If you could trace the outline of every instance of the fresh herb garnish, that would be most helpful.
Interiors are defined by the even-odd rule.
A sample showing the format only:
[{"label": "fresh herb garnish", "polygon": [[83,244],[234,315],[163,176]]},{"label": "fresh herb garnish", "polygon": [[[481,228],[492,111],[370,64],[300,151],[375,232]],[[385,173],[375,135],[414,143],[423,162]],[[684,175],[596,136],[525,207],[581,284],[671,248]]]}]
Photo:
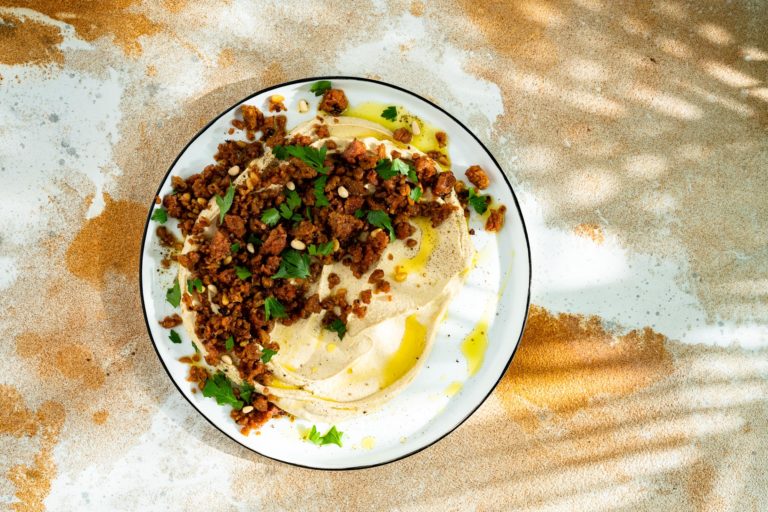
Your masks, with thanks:
[{"label": "fresh herb garnish", "polygon": [[358,209],[354,211],[354,216],[359,219],[364,217],[365,215],[365,211],[362,209]]},{"label": "fresh herb garnish", "polygon": [[236,410],[240,410],[243,406],[243,402],[236,397],[233,390],[232,384],[223,372],[219,372],[207,380],[203,390],[203,396],[215,398],[218,405],[230,405]]},{"label": "fresh herb garnish", "polygon": [[232,335],[230,335],[225,341],[225,347],[226,351],[230,351],[233,350],[234,346],[234,339]]},{"label": "fresh herb garnish", "polygon": [[260,239],[256,234],[252,233],[248,235],[247,242],[255,246],[259,245],[263,243],[261,239]]},{"label": "fresh herb garnish", "polygon": [[282,252],[282,257],[278,271],[272,278],[299,278],[303,279],[309,276],[310,273],[309,268],[310,262],[308,254],[291,249]]},{"label": "fresh herb garnish", "polygon": [[418,182],[417,176],[414,167],[399,158],[392,159],[394,160],[384,159],[380,159],[377,163],[375,170],[381,178],[385,180],[389,179],[399,174],[406,176],[411,181],[414,183]]},{"label": "fresh herb garnish", "polygon": [[314,185],[315,205],[319,207],[328,206],[329,202],[324,190],[327,180],[327,176],[322,176],[315,180]]},{"label": "fresh herb garnish", "polygon": [[236,253],[240,248],[240,244],[237,242],[236,242],[231,245],[230,249],[232,253]]},{"label": "fresh herb garnish", "polygon": [[252,274],[247,268],[240,266],[236,266],[235,269],[236,274],[238,278],[244,280],[250,277]]},{"label": "fresh herb garnish", "polygon": [[309,441],[319,446],[330,444],[336,444],[341,448],[342,444],[341,440],[343,432],[338,431],[334,425],[325,433],[327,434],[321,436],[315,425],[313,425],[307,437]]},{"label": "fresh herb garnish", "polygon": [[291,210],[296,210],[301,204],[301,198],[295,190],[289,190],[286,194],[286,202],[288,206]]},{"label": "fresh herb garnish", "polygon": [[265,316],[265,320],[269,321],[271,317],[272,318],[283,318],[287,317],[284,307],[275,297],[267,297],[264,304]]},{"label": "fresh herb garnish", "polygon": [[468,202],[477,213],[483,215],[487,210],[490,197],[477,194],[473,188],[469,188],[469,193]]},{"label": "fresh herb garnish", "polygon": [[240,396],[242,400],[246,403],[250,403],[251,396],[255,389],[253,386],[246,382],[246,383],[241,384],[240,389]]},{"label": "fresh herb garnish", "polygon": [[302,221],[302,215],[293,212],[301,205],[301,198],[295,190],[291,190],[286,193],[286,201],[280,204],[279,209],[280,216],[286,219],[296,221]]},{"label": "fresh herb garnish", "polygon": [[181,295],[181,291],[180,286],[178,280],[175,280],[174,285],[167,290],[166,297],[166,301],[174,307],[178,307],[180,305]]},{"label": "fresh herb garnish", "polygon": [[395,237],[395,234],[389,215],[385,212],[381,210],[372,210],[367,213],[367,221],[372,225],[382,229],[386,229],[388,231],[391,241],[394,241]]},{"label": "fresh herb garnish", "polygon": [[175,344],[178,344],[182,342],[180,335],[174,330],[171,330],[169,336],[170,341]]},{"label": "fresh herb garnish", "polygon": [[377,163],[375,170],[382,179],[386,180],[391,178],[398,174],[398,172],[394,170],[392,164],[392,160],[386,159],[380,159]]},{"label": "fresh herb garnish", "polygon": [[319,150],[310,146],[301,146],[293,145],[285,146],[275,145],[272,150],[274,155],[281,160],[285,160],[290,156],[298,158],[316,170],[320,174],[327,174],[329,169],[323,166],[327,150],[326,145],[322,146]]},{"label": "fresh herb garnish", "polygon": [[310,92],[313,92],[317,96],[321,96],[328,90],[332,87],[331,82],[326,80],[322,80],[314,83],[310,86]]},{"label": "fresh herb garnish", "polygon": [[346,326],[343,321],[337,318],[324,327],[329,331],[336,332],[340,340],[342,340],[347,330]]},{"label": "fresh herb garnish", "polygon": [[270,362],[271,358],[277,353],[277,351],[270,349],[264,348],[266,349],[262,349],[262,352],[261,361],[266,364],[266,363]]},{"label": "fresh herb garnish", "polygon": [[423,193],[422,189],[419,187],[415,187],[413,188],[412,188],[409,194],[410,199],[416,202],[420,199]]},{"label": "fresh herb garnish", "polygon": [[390,121],[395,121],[397,117],[397,107],[395,106],[389,106],[383,110],[381,114],[381,117]]},{"label": "fresh herb garnish", "polygon": [[231,183],[223,199],[217,195],[214,197],[215,201],[218,206],[220,210],[219,217],[219,223],[223,222],[224,217],[231,207],[233,202],[235,190],[235,185]]},{"label": "fresh herb garnish", "polygon": [[311,256],[327,256],[333,252],[333,241],[325,243],[316,245],[311,243],[308,247],[308,251]]},{"label": "fresh herb garnish", "polygon": [[189,293],[193,293],[195,291],[201,293],[206,289],[202,282],[198,277],[194,279],[187,279],[187,289]]},{"label": "fresh herb garnish", "polygon": [[262,213],[261,220],[263,223],[270,227],[275,225],[279,222],[280,218],[280,212],[275,208],[269,208]]},{"label": "fresh herb garnish", "polygon": [[162,207],[155,209],[151,217],[151,220],[155,221],[163,225],[167,220],[168,216],[167,215],[167,211]]}]

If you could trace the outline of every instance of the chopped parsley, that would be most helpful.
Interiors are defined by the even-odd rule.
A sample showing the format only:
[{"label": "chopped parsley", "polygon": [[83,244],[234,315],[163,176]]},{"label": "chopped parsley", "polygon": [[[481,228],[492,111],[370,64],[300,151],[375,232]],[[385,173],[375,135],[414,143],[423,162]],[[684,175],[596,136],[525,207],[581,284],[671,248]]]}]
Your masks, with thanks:
[{"label": "chopped parsley", "polygon": [[272,276],[273,279],[278,278],[299,278],[304,279],[310,275],[309,267],[310,263],[309,256],[305,253],[297,251],[293,249],[288,249],[282,253],[282,259],[277,273]]},{"label": "chopped parsley", "polygon": [[418,182],[417,176],[414,167],[399,158],[392,159],[394,160],[384,159],[380,159],[377,163],[375,170],[380,177],[385,180],[389,179],[399,174],[406,176],[411,182],[416,183]]},{"label": "chopped parsley", "polygon": [[240,266],[236,266],[235,269],[236,274],[238,278],[244,280],[250,277],[252,274],[247,268]]},{"label": "chopped parsley", "polygon": [[302,221],[302,217],[299,213],[294,213],[286,203],[282,203],[279,210],[280,216],[288,220],[298,221]]},{"label": "chopped parsley", "polygon": [[487,210],[490,197],[477,194],[473,188],[469,188],[469,193],[468,202],[477,213],[483,215]]},{"label": "chopped parsley", "polygon": [[390,121],[395,121],[397,117],[397,107],[395,106],[389,106],[381,112],[381,117]]},{"label": "chopped parsley", "polygon": [[250,403],[251,396],[255,389],[253,386],[246,382],[240,386],[240,395],[241,399],[245,401],[245,403]]},{"label": "chopped parsley", "polygon": [[315,425],[313,425],[306,438],[311,442],[319,446],[330,444],[336,444],[341,448],[342,444],[341,440],[343,432],[338,431],[334,425],[325,433],[327,434],[321,436]]},{"label": "chopped parsley", "polygon": [[240,244],[236,242],[231,245],[230,249],[232,253],[236,253],[240,248]]},{"label": "chopped parsley", "polygon": [[390,238],[393,242],[395,238],[395,234],[389,215],[385,212],[381,210],[372,210],[367,213],[367,221],[372,225],[382,229],[386,229],[388,231]]},{"label": "chopped parsley", "polygon": [[256,234],[252,233],[248,235],[247,242],[253,245],[254,247],[263,243],[261,239],[260,239]]},{"label": "chopped parsley", "polygon": [[377,163],[375,170],[382,179],[389,179],[393,177],[399,173],[394,170],[392,164],[392,160],[386,159],[380,159]]},{"label": "chopped parsley", "polygon": [[365,215],[365,211],[362,209],[358,209],[354,211],[354,216],[359,219],[364,217]]},{"label": "chopped parsley", "polygon": [[234,347],[234,339],[232,335],[230,335],[225,341],[225,347],[226,351],[232,351]]},{"label": "chopped parsley", "polygon": [[270,349],[264,348],[266,349],[262,349],[262,352],[261,361],[266,364],[266,363],[270,362],[271,358],[277,353],[277,351]]},{"label": "chopped parsley", "polygon": [[174,330],[171,330],[169,336],[170,341],[175,344],[178,344],[182,342],[180,335]]},{"label": "chopped parsley", "polygon": [[220,210],[219,217],[219,223],[223,222],[224,217],[231,207],[233,202],[235,190],[234,184],[230,184],[230,185],[223,199],[217,195],[214,197],[215,201],[218,206]]},{"label": "chopped parsley", "polygon": [[327,150],[326,145],[322,146],[319,150],[310,146],[287,145],[287,146],[275,145],[272,150],[275,156],[281,160],[286,160],[289,156],[298,158],[321,174],[327,174],[329,169],[324,166],[324,162]]},{"label": "chopped parsley", "polygon": [[296,210],[301,204],[301,198],[295,190],[288,190],[286,194],[286,202],[288,206],[291,210]]},{"label": "chopped parsley", "polygon": [[203,390],[203,396],[215,398],[218,405],[230,405],[236,410],[240,410],[243,406],[243,402],[236,397],[234,393],[232,384],[223,372],[219,372],[207,380]]},{"label": "chopped parsley", "polygon": [[206,289],[202,282],[198,277],[194,279],[187,279],[187,289],[189,293],[193,293],[195,291],[201,293]]},{"label": "chopped parsley", "polygon": [[415,187],[413,188],[412,188],[409,194],[410,199],[416,202],[420,199],[423,193],[422,189],[419,187]]},{"label": "chopped parsley", "polygon": [[264,305],[265,313],[265,320],[269,321],[271,317],[272,318],[283,318],[287,317],[284,307],[275,297],[268,297],[265,301]]},{"label": "chopped parsley", "polygon": [[330,255],[333,251],[333,241],[317,245],[313,244],[308,246],[308,251],[311,256],[325,256]]},{"label": "chopped parsley", "polygon": [[313,92],[317,96],[322,96],[327,90],[331,89],[332,85],[330,81],[326,80],[322,80],[314,83],[310,86],[310,92]]},{"label": "chopped parsley", "polygon": [[155,209],[151,217],[151,220],[155,221],[163,225],[167,220],[168,216],[167,215],[167,211],[162,207]]},{"label": "chopped parsley", "polygon": [[343,340],[344,335],[345,335],[347,330],[346,326],[343,321],[338,318],[324,327],[329,331],[336,332],[340,340]]},{"label": "chopped parsley", "polygon": [[280,212],[275,208],[269,208],[263,212],[261,217],[261,221],[268,226],[274,226],[279,222],[280,218]]},{"label": "chopped parsley", "polygon": [[174,307],[178,307],[180,305],[181,295],[181,291],[180,286],[178,280],[175,280],[174,285],[167,290],[166,297],[166,301]]},{"label": "chopped parsley", "polygon": [[327,176],[322,176],[315,180],[314,185],[315,205],[319,207],[328,206],[329,202],[324,190],[326,185],[327,180]]}]

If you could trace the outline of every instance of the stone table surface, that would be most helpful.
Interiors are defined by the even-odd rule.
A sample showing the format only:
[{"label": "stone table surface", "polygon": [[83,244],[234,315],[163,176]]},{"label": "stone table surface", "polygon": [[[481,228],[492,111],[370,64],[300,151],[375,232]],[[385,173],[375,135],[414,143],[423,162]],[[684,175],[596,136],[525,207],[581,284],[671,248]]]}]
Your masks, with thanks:
[{"label": "stone table surface", "polygon": [[[0,508],[11,510],[565,510],[768,510],[768,228],[768,4],[758,1],[611,1],[607,0],[291,2],[3,0],[0,5],[0,328]],[[253,91],[291,79],[331,73],[372,77],[406,87],[446,107],[485,140],[515,185],[529,229],[534,266],[530,320],[515,361],[493,394],[471,419],[438,444],[397,463],[357,472],[323,472],[299,469],[254,455],[225,438],[192,409],[172,386],[153,351],[142,317],[137,284],[138,251],[146,213],[160,179],[185,142],[216,113]]]}]

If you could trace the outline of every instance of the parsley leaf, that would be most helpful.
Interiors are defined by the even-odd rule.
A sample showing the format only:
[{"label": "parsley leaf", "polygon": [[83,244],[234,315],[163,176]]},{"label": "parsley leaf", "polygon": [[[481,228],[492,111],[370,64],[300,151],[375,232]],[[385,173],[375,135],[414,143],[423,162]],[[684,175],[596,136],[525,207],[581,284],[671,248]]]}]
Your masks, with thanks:
[{"label": "parsley leaf", "polygon": [[393,177],[399,173],[394,170],[392,164],[392,160],[386,159],[380,159],[377,163],[375,170],[381,178],[385,180]]},{"label": "parsley leaf", "polygon": [[259,245],[263,243],[261,239],[256,235],[256,234],[252,233],[248,235],[247,242],[255,246],[254,247]]},{"label": "parsley leaf", "polygon": [[265,349],[262,349],[262,352],[261,361],[266,364],[266,363],[270,362],[271,358],[277,353],[277,351],[270,349]]},{"label": "parsley leaf", "polygon": [[328,90],[332,87],[331,82],[326,80],[322,80],[314,83],[310,86],[310,92],[313,92],[317,96],[321,96]]},{"label": "parsley leaf", "polygon": [[218,405],[230,405],[236,410],[240,410],[243,406],[243,402],[237,399],[233,391],[232,384],[223,372],[219,372],[207,380],[203,390],[203,396],[215,398]]},{"label": "parsley leaf", "polygon": [[275,297],[268,297],[265,301],[264,305],[265,313],[265,320],[269,321],[271,317],[272,318],[283,318],[287,317],[284,307]]},{"label": "parsley leaf", "polygon": [[232,253],[236,253],[240,248],[240,244],[236,242],[231,245],[230,249]]},{"label": "parsley leaf", "polygon": [[166,295],[166,301],[174,307],[178,307],[180,305],[181,295],[181,291],[180,286],[178,280],[175,280],[173,287],[168,289]]},{"label": "parsley leaf", "polygon": [[203,282],[198,278],[193,279],[187,279],[187,289],[189,293],[193,293],[195,291],[201,293],[205,290],[205,286],[201,283]]},{"label": "parsley leaf", "polygon": [[389,215],[385,212],[381,210],[372,210],[367,213],[367,221],[372,225],[382,229],[386,229],[389,233],[391,241],[394,241],[395,237],[394,231]]},{"label": "parsley leaf", "polygon": [[155,221],[163,225],[167,220],[168,216],[167,217],[167,212],[164,208],[160,207],[155,210],[151,216],[151,220]]},{"label": "parsley leaf", "polygon": [[269,226],[275,226],[279,221],[280,217],[280,213],[277,209],[273,208],[269,208],[262,213],[261,220],[263,223]]},{"label": "parsley leaf", "polygon": [[412,188],[409,194],[410,199],[416,202],[420,199],[423,193],[422,189],[419,187],[415,187],[413,188]]},{"label": "parsley leaf", "polygon": [[252,274],[247,268],[240,266],[236,266],[235,268],[236,274],[238,278],[244,280],[250,277]]},{"label": "parsley leaf", "polygon": [[343,321],[338,318],[324,327],[329,331],[336,332],[340,340],[343,340],[344,335],[345,335],[347,330],[346,326]]},{"label": "parsley leaf", "polygon": [[309,268],[310,263],[309,256],[305,253],[297,251],[293,249],[288,249],[282,253],[282,258],[278,272],[272,278],[304,278],[308,277],[310,273]]},{"label": "parsley leaf", "polygon": [[223,199],[217,195],[214,198],[220,210],[219,217],[219,223],[223,222],[224,217],[231,207],[233,202],[235,190],[235,185],[231,183]]},{"label": "parsley leaf", "polygon": [[358,209],[354,211],[354,216],[359,219],[365,216],[365,211],[362,209]]},{"label": "parsley leaf", "polygon": [[178,344],[182,342],[180,335],[174,330],[171,330],[169,336],[170,341],[175,344]]},{"label": "parsley leaf", "polygon": [[333,242],[331,241],[319,245],[311,244],[308,247],[308,251],[311,256],[327,256],[333,252]]},{"label": "parsley leaf", "polygon": [[381,117],[390,121],[395,121],[397,117],[397,107],[395,106],[389,106],[381,112]]},{"label": "parsley leaf", "polygon": [[282,203],[279,208],[280,215],[284,218],[286,219],[290,219],[293,215],[293,213],[289,206],[285,203]]},{"label": "parsley leaf", "polygon": [[321,436],[315,425],[313,425],[307,437],[309,441],[319,446],[330,444],[335,444],[340,447],[342,446],[341,439],[343,435],[343,432],[338,431],[334,425],[325,433],[327,434]]},{"label": "parsley leaf", "polygon": [[234,339],[232,335],[230,335],[225,341],[225,347],[226,351],[230,351],[233,350],[234,346]]},{"label": "parsley leaf", "polygon": [[487,210],[490,197],[477,194],[473,188],[470,188],[468,202],[477,213],[483,215]]},{"label": "parsley leaf", "polygon": [[240,395],[241,399],[245,401],[246,403],[250,403],[251,396],[255,389],[253,386],[246,382],[240,386]]},{"label": "parsley leaf", "polygon": [[399,158],[392,159],[392,169],[397,172],[404,175],[408,175],[409,168],[408,164]]},{"label": "parsley leaf", "polygon": [[385,180],[389,179],[399,174],[407,176],[410,181],[417,184],[418,181],[414,167],[399,158],[392,159],[394,160],[384,159],[380,159],[377,163],[375,170],[381,178]]},{"label": "parsley leaf", "polygon": [[319,207],[328,206],[329,202],[324,190],[327,180],[327,176],[323,176],[314,181],[314,185],[315,205]]},{"label": "parsley leaf", "polygon": [[291,210],[296,210],[301,204],[301,198],[295,190],[289,190],[286,194],[286,202],[288,206]]},{"label": "parsley leaf", "polygon": [[320,174],[327,174],[329,169],[323,166],[327,150],[326,145],[322,146],[319,150],[310,146],[303,146],[293,145],[285,146],[275,145],[272,151],[274,155],[281,160],[285,160],[290,156],[298,158],[316,170]]}]

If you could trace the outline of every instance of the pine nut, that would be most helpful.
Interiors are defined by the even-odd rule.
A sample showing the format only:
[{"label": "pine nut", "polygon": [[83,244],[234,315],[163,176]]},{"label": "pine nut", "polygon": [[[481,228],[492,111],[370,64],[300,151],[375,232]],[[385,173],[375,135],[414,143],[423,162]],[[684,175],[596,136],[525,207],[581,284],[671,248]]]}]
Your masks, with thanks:
[{"label": "pine nut", "polygon": [[411,127],[413,135],[419,135],[420,133],[420,127],[418,123],[414,120],[411,124]]},{"label": "pine nut", "polygon": [[228,170],[228,174],[231,176],[235,176],[240,173],[240,169],[239,166],[235,165]]},{"label": "pine nut", "polygon": [[277,94],[270,96],[270,102],[275,103],[280,103],[284,101],[284,96]]},{"label": "pine nut", "polygon": [[306,245],[301,241],[297,239],[293,239],[290,244],[293,249],[301,251],[305,249],[306,249]]},{"label": "pine nut", "polygon": [[217,287],[213,284],[209,284],[208,287],[207,286],[209,292],[214,295],[218,293]]},{"label": "pine nut", "polygon": [[222,362],[226,364],[232,364],[232,360],[230,356],[225,354],[221,358]]},{"label": "pine nut", "polygon": [[303,99],[299,101],[298,105],[298,109],[299,113],[305,113],[309,111],[309,105],[307,101]]},{"label": "pine nut", "polygon": [[241,410],[242,413],[247,414],[253,411],[254,409],[254,407],[249,405],[244,407]]},{"label": "pine nut", "polygon": [[294,182],[290,181],[289,180],[286,184],[286,188],[291,191],[295,190],[296,187],[295,186]]},{"label": "pine nut", "polygon": [[338,194],[341,198],[345,199],[349,197],[349,193],[347,189],[343,186],[339,186],[337,190]]},{"label": "pine nut", "polygon": [[229,304],[229,300],[227,296],[226,295],[222,295],[221,300],[222,305],[226,306]]},{"label": "pine nut", "polygon": [[230,255],[225,258],[224,263],[226,265],[230,264],[232,261],[232,256]]},{"label": "pine nut", "polygon": [[246,248],[248,252],[253,254],[255,251],[254,245],[252,243],[248,243],[246,246]]},{"label": "pine nut", "polygon": [[364,186],[366,190],[370,193],[371,193],[375,192],[376,188],[373,184],[369,183],[366,183]]},{"label": "pine nut", "polygon": [[338,240],[338,239],[335,238],[332,240],[333,244],[333,251],[335,252],[339,250],[340,248],[340,244]]},{"label": "pine nut", "polygon": [[199,197],[197,200],[198,204],[202,206],[206,205],[207,203],[206,199]]}]

